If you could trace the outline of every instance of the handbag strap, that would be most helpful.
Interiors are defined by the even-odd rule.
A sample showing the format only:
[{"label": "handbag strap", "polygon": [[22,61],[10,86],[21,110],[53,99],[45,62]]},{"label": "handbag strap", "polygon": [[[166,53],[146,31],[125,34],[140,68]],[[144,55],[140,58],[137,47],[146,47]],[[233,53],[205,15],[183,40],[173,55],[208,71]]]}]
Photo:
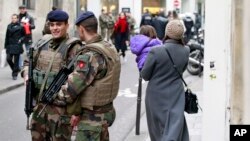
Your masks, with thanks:
[{"label": "handbag strap", "polygon": [[[168,50],[166,48],[166,51],[173,65],[173,66],[178,73],[179,76],[183,82],[187,89],[187,90],[191,92],[191,91],[188,87],[188,86],[183,78],[181,74],[178,70],[175,64],[174,63],[172,58]],[[200,105],[198,103],[198,106],[202,112],[202,109]]]},{"label": "handbag strap", "polygon": [[188,88],[188,86],[184,79],[183,78],[181,74],[178,70],[175,64],[174,63],[174,62],[167,48],[166,47],[166,51],[169,57],[171,62],[172,62],[174,68],[177,72],[179,76],[183,82],[186,87]]}]

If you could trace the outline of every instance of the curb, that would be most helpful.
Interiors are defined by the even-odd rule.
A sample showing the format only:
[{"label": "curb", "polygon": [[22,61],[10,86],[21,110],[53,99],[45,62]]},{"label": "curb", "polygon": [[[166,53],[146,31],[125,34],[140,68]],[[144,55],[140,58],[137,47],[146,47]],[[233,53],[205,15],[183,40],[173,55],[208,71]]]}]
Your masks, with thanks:
[{"label": "curb", "polygon": [[0,90],[0,95],[12,90],[13,90],[24,85],[24,83],[22,82],[11,86],[7,86],[7,87]]}]

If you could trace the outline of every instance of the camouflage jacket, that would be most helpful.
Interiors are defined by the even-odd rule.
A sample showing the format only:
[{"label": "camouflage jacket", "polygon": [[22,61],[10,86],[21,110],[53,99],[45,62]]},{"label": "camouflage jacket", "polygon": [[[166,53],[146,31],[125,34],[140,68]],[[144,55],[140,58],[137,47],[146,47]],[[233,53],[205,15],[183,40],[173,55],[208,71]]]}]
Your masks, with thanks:
[{"label": "camouflage jacket", "polygon": [[107,28],[108,16],[105,14],[101,14],[99,17],[99,24],[101,28]]},{"label": "camouflage jacket", "polygon": [[[68,41],[69,39],[68,35],[66,38],[65,38],[58,41],[53,40],[51,35],[46,35],[36,43],[34,47],[35,49],[34,53],[33,54],[33,61],[34,67],[35,69],[36,65],[41,65],[36,63],[38,63],[38,57],[40,57],[40,52],[41,54],[40,48],[36,48],[39,47],[41,43],[42,44],[45,44],[40,46],[42,47],[45,47],[43,46],[48,45],[48,51],[52,52],[56,52],[55,51],[59,45],[65,41]],[[65,60],[64,58],[65,63],[67,63],[76,55],[78,50],[82,47],[80,44],[81,43],[74,43],[70,45],[70,46],[65,53]],[[22,78],[23,77],[27,75],[28,75],[28,71],[29,63],[30,63],[28,59],[28,58],[24,60],[24,67],[21,73]],[[39,93],[35,92],[35,96],[36,95]],[[51,36],[50,38],[45,36]],[[54,60],[53,65],[54,63],[57,60]],[[34,74],[34,71],[33,72]]]},{"label": "camouflage jacket", "polygon": [[[105,62],[105,58],[100,54],[96,52],[92,51],[88,51],[90,52],[87,52],[82,55],[78,56],[77,60],[75,64],[75,68],[73,72],[69,76],[66,84],[62,86],[58,96],[58,100],[65,101],[66,103],[70,103],[74,102],[78,95],[84,90],[96,79],[100,79],[104,77],[107,71],[107,63]],[[98,42],[103,40],[101,36],[99,35],[86,42],[86,45],[92,43]],[[84,61],[81,65],[80,61]]]}]

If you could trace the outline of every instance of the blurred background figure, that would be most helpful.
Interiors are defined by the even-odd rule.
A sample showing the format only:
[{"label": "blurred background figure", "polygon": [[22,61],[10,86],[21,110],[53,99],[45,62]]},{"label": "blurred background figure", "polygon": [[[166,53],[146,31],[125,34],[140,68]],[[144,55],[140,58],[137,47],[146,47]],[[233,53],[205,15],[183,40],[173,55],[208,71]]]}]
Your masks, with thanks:
[{"label": "blurred background figure", "polygon": [[162,10],[162,12],[160,11],[158,15],[155,15],[157,16],[153,19],[152,24],[152,25],[155,29],[157,34],[157,36],[161,41],[164,37],[165,33],[165,28],[168,22],[168,20],[165,16],[164,12]]},{"label": "blurred background figure", "polygon": [[5,47],[7,55],[7,61],[12,71],[12,76],[13,80],[16,80],[19,72],[20,71],[19,64],[19,57],[23,52],[22,43],[24,39],[25,35],[25,33],[24,29],[18,20],[18,16],[17,14],[13,14],[11,18],[11,23],[8,25],[6,33],[5,42]]},{"label": "blurred background figure", "polygon": [[25,5],[21,5],[20,7],[19,5],[19,10],[20,12],[19,17],[19,21],[22,25],[23,27],[24,25],[25,33],[25,38],[23,43],[25,46],[26,52],[28,56],[29,49],[32,44],[33,40],[32,42],[32,30],[35,29],[35,26],[33,17],[30,15],[28,13]]},{"label": "blurred background figure", "polygon": [[[172,20],[177,20],[181,22],[184,28],[184,34],[186,30],[183,19],[184,18],[184,14],[179,15],[177,11],[175,10],[173,10],[173,12],[172,10],[170,14],[169,12],[170,18],[168,15],[169,19],[168,17],[168,22],[170,22]],[[163,40],[165,40],[165,37],[167,36],[165,36]]]},{"label": "blurred background figure", "polygon": [[101,35],[103,38],[104,40],[106,37],[107,32],[108,26],[107,28],[108,17],[107,12],[103,9],[102,8],[101,15],[99,17],[99,23]]},{"label": "blurred background figure", "polygon": [[135,29],[136,21],[134,17],[132,16],[130,12],[127,12],[126,14],[128,25],[129,23],[129,38],[135,34]]},{"label": "blurred background figure", "polygon": [[[46,19],[42,33],[43,35],[47,34],[51,34],[51,32],[49,28],[49,24],[48,17],[46,17]],[[57,7],[53,6],[52,9],[52,11],[57,10]]]},{"label": "blurred background figure", "polygon": [[172,11],[168,11],[167,17],[166,17],[169,21],[171,19],[173,15],[172,16]]},{"label": "blurred background figure", "polygon": [[180,19],[179,15],[176,10],[173,10],[171,14],[171,16],[170,20],[180,20],[181,18]]},{"label": "blurred background figure", "polygon": [[[29,56],[29,49],[31,46],[33,42],[32,37],[32,30],[36,29],[35,28],[35,25],[33,17],[28,13],[25,5],[21,5],[20,7],[19,5],[19,21],[24,28],[25,33],[25,37],[23,41],[23,45],[25,46],[26,56]],[[20,53],[19,60],[19,67],[22,68],[23,66],[23,58],[21,54]]]},{"label": "blurred background figure", "polygon": [[145,9],[145,12],[142,16],[142,17],[141,21],[140,26],[147,25],[152,25],[152,16],[148,9]]},{"label": "blurred background figure", "polygon": [[114,29],[115,21],[115,19],[111,12],[109,12],[107,16],[107,41],[109,41],[111,35]]},{"label": "blurred background figure", "polygon": [[201,15],[199,13],[195,12],[194,11],[195,18],[194,29],[195,35],[198,35],[198,31],[201,27]]},{"label": "blurred background figure", "polygon": [[127,21],[127,19],[125,13],[121,12],[119,15],[118,19],[115,24],[114,30],[115,46],[117,50],[117,51],[119,54],[121,50],[121,54],[123,58],[123,62],[126,62],[127,61],[125,52],[127,49],[128,36],[129,32],[129,27],[128,27],[129,25]]},{"label": "blurred background figure", "polygon": [[193,35],[192,31],[193,25],[194,27],[194,22],[192,18],[192,14],[190,13],[186,13],[184,18],[183,19],[183,20],[186,30],[184,34],[184,42],[187,43],[192,37],[192,33]]}]

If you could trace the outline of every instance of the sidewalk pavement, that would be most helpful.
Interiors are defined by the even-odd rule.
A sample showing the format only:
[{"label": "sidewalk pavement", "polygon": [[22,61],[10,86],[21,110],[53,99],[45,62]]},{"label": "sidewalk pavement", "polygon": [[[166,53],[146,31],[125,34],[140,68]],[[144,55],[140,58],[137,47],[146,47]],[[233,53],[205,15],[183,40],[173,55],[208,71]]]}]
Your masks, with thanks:
[{"label": "sidewalk pavement", "polygon": [[[9,91],[21,86],[23,86],[23,80],[20,76],[20,74],[17,79],[18,80],[12,80],[11,71],[11,69],[7,66],[3,68],[0,68],[0,94],[2,94]],[[190,141],[200,141],[201,139],[202,119],[202,113],[200,110],[198,114],[185,114],[186,120],[187,120],[190,137]],[[140,135],[135,135],[135,126],[133,129],[128,135],[125,141],[150,141],[149,135],[148,133],[145,110],[143,110],[140,123]],[[185,79],[189,85],[192,91],[197,94],[200,106],[202,107],[203,103],[202,101],[203,89],[203,80],[204,79],[196,77],[198,79],[194,80]]]},{"label": "sidewalk pavement", "polygon": [[0,94],[2,94],[9,91],[21,86],[24,84],[23,81],[23,80],[20,75],[19,73],[17,80],[13,80],[12,77],[12,72],[9,66],[7,66],[3,68],[0,68]]}]

